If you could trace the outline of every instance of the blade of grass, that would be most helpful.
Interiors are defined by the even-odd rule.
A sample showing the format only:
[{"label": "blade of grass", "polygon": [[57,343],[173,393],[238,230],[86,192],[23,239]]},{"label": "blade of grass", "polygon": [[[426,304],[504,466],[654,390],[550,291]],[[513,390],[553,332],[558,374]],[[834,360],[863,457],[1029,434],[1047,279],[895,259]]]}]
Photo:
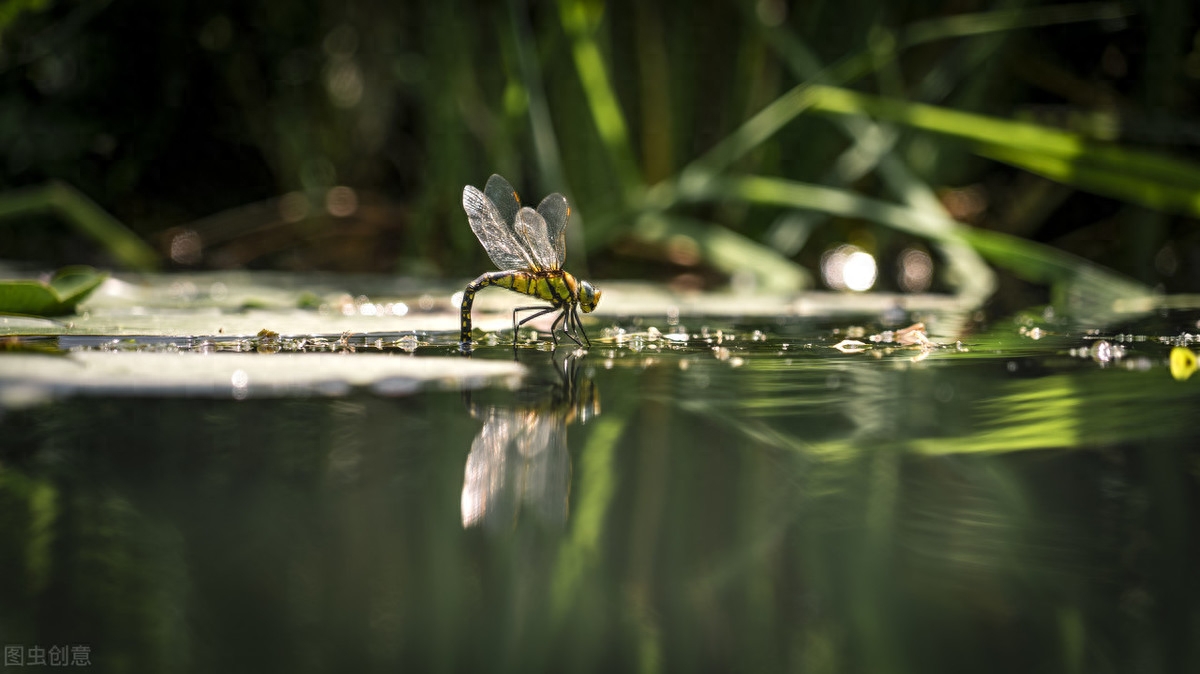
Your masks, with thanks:
[{"label": "blade of grass", "polygon": [[1072,4],[1044,7],[1021,7],[983,12],[961,14],[913,22],[902,31],[899,42],[902,49],[935,41],[1059,24],[1119,20],[1134,13],[1132,7],[1119,3],[1101,3]]},{"label": "blade of grass", "polygon": [[657,213],[647,213],[639,217],[632,233],[643,244],[662,245],[677,237],[685,237],[696,244],[702,257],[718,270],[728,274],[753,272],[758,289],[767,292],[793,292],[811,285],[810,277],[804,269],[776,251],[743,236],[723,226],[679,216]]},{"label": "blade of grass", "polygon": [[754,204],[780,206],[818,211],[837,216],[870,220],[920,237],[938,240],[959,240],[960,235],[957,231],[961,224],[945,216],[865,197],[848,190],[773,178],[754,176],[728,176],[713,179],[702,189],[680,191],[679,197],[682,202],[702,202],[726,200],[738,200]]},{"label": "blade of grass", "polygon": [[69,185],[57,181],[40,186],[11,191],[0,195],[0,219],[25,217],[33,214],[56,213],[77,230],[101,243],[118,262],[133,270],[148,271],[156,269],[160,264],[160,255],[136,234],[90,199]]},{"label": "blade of grass", "polygon": [[[801,45],[780,37],[785,31],[775,31],[773,39],[788,56],[789,62],[803,63],[806,80],[784,94],[746,121],[735,131],[681,171],[677,181],[691,183],[689,190],[722,170],[772,136],[795,117],[809,109],[814,102],[808,88],[817,83],[837,85],[850,83],[874,71],[881,63],[876,54],[866,51],[848,57],[822,70],[811,72],[808,67],[817,66],[817,60]],[[1004,10],[957,16],[915,24],[902,33],[896,54],[907,48],[932,41],[1052,24],[1115,19],[1132,13],[1119,3],[1087,3],[1040,9],[1026,9],[1023,16],[1016,10]],[[674,187],[665,181],[654,187],[647,199],[652,207],[661,208],[673,199]]]},{"label": "blade of grass", "polygon": [[1115,197],[1162,211],[1177,212],[1195,216],[1200,214],[1200,188],[1178,187],[1124,172],[1089,165],[1081,161],[1049,155],[1040,155],[1012,148],[986,144],[978,146],[975,150],[979,155],[1020,168],[1058,182],[1102,195]]},{"label": "blade of grass", "polygon": [[1115,300],[1150,295],[1150,290],[1140,284],[1076,256],[1045,245],[1001,233],[974,228],[942,215],[865,197],[850,191],[772,178],[753,176],[716,178],[701,191],[681,193],[681,198],[690,201],[737,200],[756,204],[815,210],[843,217],[864,219],[934,241],[969,245],[990,261],[1030,281],[1058,284],[1057,296],[1068,311],[1109,310]]},{"label": "blade of grass", "polygon": [[645,187],[630,143],[628,127],[611,83],[603,57],[592,35],[593,27],[588,15],[587,4],[579,0],[560,0],[559,7],[562,25],[572,44],[572,54],[594,121],[624,188],[626,201],[636,202]]},{"label": "blade of grass", "polygon": [[[838,117],[835,123],[852,142],[852,146],[841,155],[824,182],[836,186],[848,185],[877,166],[879,175],[892,193],[913,208],[930,212],[949,220],[948,214],[930,186],[915,175],[899,155],[892,151],[898,135],[891,126],[876,123],[866,116],[856,117]],[[949,276],[965,301],[975,305],[982,303],[995,289],[995,280],[991,270],[973,249],[961,243],[945,241],[937,243],[951,268]],[[779,28],[766,28],[768,40],[786,60],[793,73],[800,77],[821,77],[820,62],[809,47],[790,30]],[[890,51],[878,57],[879,61],[894,60],[896,53]],[[807,222],[792,225],[797,227],[812,226]],[[894,44],[891,40],[880,38],[879,42]]]},{"label": "blade of grass", "polygon": [[565,173],[562,166],[560,146],[554,128],[546,97],[541,70],[534,47],[535,41],[525,13],[524,3],[517,0],[509,1],[510,28],[523,87],[528,98],[528,116],[540,175],[545,187],[565,185]]},{"label": "blade of grass", "polygon": [[[564,192],[570,203],[575,203],[567,182],[561,151],[547,100],[541,68],[534,47],[535,42],[532,30],[528,24],[524,3],[519,0],[513,0],[509,3],[511,31],[523,88],[528,95],[528,115],[541,181],[546,188]],[[572,252],[572,267],[576,274],[587,275],[585,236],[586,231],[582,217],[577,210],[567,231],[569,248]]]},{"label": "blade of grass", "polygon": [[[1200,189],[1200,166],[1161,155],[1098,143],[1080,135],[1032,123],[1008,120],[931,105],[878,97],[824,85],[814,85],[811,96],[813,110],[840,115],[863,114],[974,143],[981,154],[988,152],[1004,155],[1006,161],[1017,161],[1023,153],[1031,163],[1042,162],[1044,158],[1056,159],[1071,167],[1072,171],[1060,171],[1062,178],[1081,188],[1106,193],[1118,188],[1117,179],[1136,182],[1138,187],[1115,195],[1154,207],[1170,206],[1188,213],[1200,214],[1200,203],[1195,195]],[[1143,190],[1152,182],[1161,188],[1143,196]],[[1087,169],[1081,182],[1074,177],[1081,169]]]},{"label": "blade of grass", "polygon": [[648,183],[655,183],[670,175],[673,169],[673,151],[672,142],[675,120],[671,108],[671,67],[662,20],[662,8],[652,3],[636,3],[635,26],[637,38],[639,82],[642,169]]},{"label": "blade of grass", "polygon": [[770,138],[780,129],[812,105],[811,85],[806,83],[793,88],[766,106],[706,153],[683,169],[674,183],[666,181],[655,186],[647,196],[647,201],[652,207],[663,208],[668,207],[674,199],[676,189],[692,193],[704,188],[706,183],[742,156]]},{"label": "blade of grass", "polygon": [[1130,150],[1098,143],[1078,134],[1028,122],[1009,120],[926,104],[874,96],[836,87],[818,86],[813,93],[813,108],[821,112],[836,114],[866,114],[916,128],[977,142],[1063,157],[1082,158],[1095,163],[1137,171],[1172,184],[1200,188],[1200,168],[1191,163],[1152,153]]}]

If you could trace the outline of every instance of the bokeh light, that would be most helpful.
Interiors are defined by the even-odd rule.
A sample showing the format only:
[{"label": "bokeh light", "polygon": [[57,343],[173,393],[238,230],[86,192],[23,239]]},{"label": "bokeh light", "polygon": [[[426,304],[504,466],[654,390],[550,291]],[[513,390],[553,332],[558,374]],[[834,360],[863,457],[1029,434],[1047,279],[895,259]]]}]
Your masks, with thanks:
[{"label": "bokeh light", "polygon": [[353,189],[345,186],[338,186],[329,190],[326,197],[326,207],[329,213],[336,217],[348,217],[352,215],[357,211],[358,205],[357,195]]},{"label": "bokeh light", "polygon": [[821,259],[821,272],[824,283],[831,289],[861,292],[873,287],[877,278],[877,266],[874,256],[853,245],[844,244],[825,252]]},{"label": "bokeh light", "polygon": [[180,229],[171,238],[169,255],[172,261],[178,264],[193,265],[200,263],[203,256],[203,241],[196,231],[189,229]]},{"label": "bokeh light", "polygon": [[308,215],[310,206],[308,198],[301,192],[296,191],[286,194],[280,198],[278,205],[280,217],[286,222],[293,223],[304,219]]},{"label": "bokeh light", "polygon": [[933,272],[933,259],[926,251],[914,248],[907,248],[899,255],[898,264],[897,281],[900,288],[905,292],[914,293],[923,292],[929,289],[932,284]]}]

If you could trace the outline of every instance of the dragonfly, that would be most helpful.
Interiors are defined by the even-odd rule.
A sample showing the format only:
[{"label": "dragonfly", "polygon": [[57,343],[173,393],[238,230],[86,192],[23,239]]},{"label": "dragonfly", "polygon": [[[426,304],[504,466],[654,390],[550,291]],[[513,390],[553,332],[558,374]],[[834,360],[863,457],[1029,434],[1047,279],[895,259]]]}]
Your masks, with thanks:
[{"label": "dragonfly", "polygon": [[[463,206],[473,231],[492,261],[500,271],[487,272],[468,284],[462,297],[460,346],[469,350],[471,343],[471,309],[476,293],[484,287],[498,286],[548,302],[550,306],[541,305],[517,307],[513,312],[514,347],[520,326],[542,315],[560,311],[551,327],[552,342],[557,346],[559,328],[578,345],[591,345],[577,312],[591,313],[601,298],[601,291],[587,281],[579,280],[561,267],[565,259],[565,231],[571,210],[564,196],[556,192],[544,198],[536,209],[521,206],[519,196],[510,183],[501,176],[494,174],[488,179],[483,192],[468,184],[463,191]],[[518,321],[518,315],[529,311],[537,312]]]}]

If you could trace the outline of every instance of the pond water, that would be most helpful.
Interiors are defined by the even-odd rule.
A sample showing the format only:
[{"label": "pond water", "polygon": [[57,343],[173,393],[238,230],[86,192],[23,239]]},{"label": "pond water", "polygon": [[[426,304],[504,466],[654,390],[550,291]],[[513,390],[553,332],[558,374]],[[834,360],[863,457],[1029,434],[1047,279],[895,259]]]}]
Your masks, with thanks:
[{"label": "pond water", "polygon": [[888,330],[871,318],[740,320],[695,317],[588,324],[595,344],[589,351],[485,343],[465,361],[523,367],[525,374],[396,384],[256,386],[259,364],[274,358],[339,358],[350,369],[455,355],[452,331],[270,338],[46,337],[22,342],[69,350],[66,356],[6,354],[43,363],[150,354],[177,360],[221,356],[222,383],[138,385],[98,387],[68,376],[43,381],[0,358],[0,636],[8,658],[48,657],[53,647],[102,671],[857,671],[1196,671],[1200,664],[1198,378],[1170,367],[1172,347],[1191,342],[1200,315],[1177,310],[1099,332],[1045,319],[977,327],[952,342]]}]

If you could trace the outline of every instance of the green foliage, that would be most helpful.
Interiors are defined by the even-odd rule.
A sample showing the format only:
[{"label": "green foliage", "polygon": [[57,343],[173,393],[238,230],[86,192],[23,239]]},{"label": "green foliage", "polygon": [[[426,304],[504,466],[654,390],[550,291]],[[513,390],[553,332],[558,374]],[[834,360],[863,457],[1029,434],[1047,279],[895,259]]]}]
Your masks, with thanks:
[{"label": "green foliage", "polygon": [[[770,0],[717,3],[560,0],[554,3],[388,3],[360,0],[305,11],[224,1],[199,5],[143,2],[50,7],[15,19],[1,48],[9,70],[0,72],[0,140],[10,160],[0,171],[0,188],[67,180],[146,239],[168,243],[181,232],[203,246],[173,264],[470,275],[488,263],[466,226],[457,200],[462,188],[498,171],[530,196],[562,191],[575,207],[568,244],[572,269],[592,275],[658,277],[704,270],[754,276],[762,288],[803,287],[821,251],[849,239],[871,240],[881,261],[913,241],[937,251],[947,287],[976,305],[997,288],[988,265],[1007,264],[972,244],[971,228],[999,232],[1032,251],[1048,242],[1068,250],[1073,265],[1091,259],[1143,284],[1200,282],[1200,269],[1155,262],[1163,249],[1176,259],[1197,242],[1191,233],[1200,175],[1190,134],[1198,53],[1179,27],[1190,6],[1181,0],[1151,9],[1106,2],[1046,6],[865,2],[851,11],[832,3],[791,5]],[[760,178],[791,186],[787,199],[755,200],[730,184]],[[900,226],[881,209],[844,209],[856,197],[902,209],[939,231]],[[649,223],[665,223],[703,255],[681,263]],[[947,195],[963,188],[984,194],[980,212],[953,212]],[[334,213],[332,189],[353,188],[353,207]],[[126,266],[150,265],[150,257],[130,250],[115,255]],[[127,20],[159,27],[149,43]]]},{"label": "green foliage", "polygon": [[0,313],[39,316],[59,316],[73,313],[78,305],[109,276],[84,265],[61,269],[47,282],[32,280],[0,280]]},{"label": "green foliage", "polygon": [[20,16],[22,14],[26,12],[34,12],[43,11],[49,3],[49,0],[0,0],[0,35],[3,35]]},{"label": "green foliage", "polygon": [[878,98],[832,87],[816,86],[810,90],[813,111],[846,115],[864,115],[974,143],[978,153],[1042,175],[1058,182],[1154,208],[1200,217],[1200,165],[1166,156],[1098,142],[1081,135],[1027,122],[1013,121],[916,103]]},{"label": "green foliage", "polygon": [[67,221],[71,227],[95,241],[120,264],[132,269],[145,271],[155,269],[159,263],[159,255],[141,239],[94,202],[69,185],[53,182],[42,186],[11,191],[0,194],[0,221],[8,220],[7,227],[20,227],[19,222],[44,213],[52,213]]}]

